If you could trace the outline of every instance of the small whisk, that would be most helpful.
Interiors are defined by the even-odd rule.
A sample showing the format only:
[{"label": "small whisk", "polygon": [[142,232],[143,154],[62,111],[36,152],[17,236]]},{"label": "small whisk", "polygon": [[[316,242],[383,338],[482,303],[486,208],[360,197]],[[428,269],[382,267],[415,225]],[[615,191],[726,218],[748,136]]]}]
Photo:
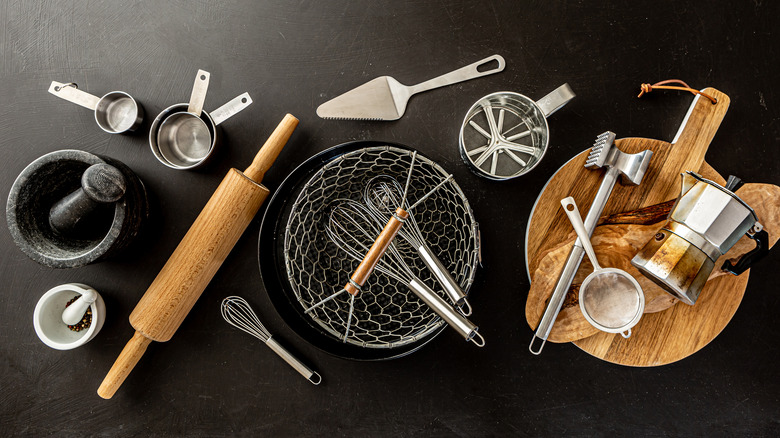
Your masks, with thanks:
[{"label": "small whisk", "polygon": [[[462,336],[467,341],[471,341],[476,345],[481,347],[485,345],[485,340],[478,332],[478,327],[452,308],[448,303],[420,280],[404,260],[395,243],[391,243],[383,256],[378,261],[375,268],[386,275],[406,285],[410,290]],[[326,231],[329,238],[343,251],[355,260],[363,260],[363,255],[373,243],[374,236],[382,230],[382,222],[373,216],[366,206],[353,200],[342,200],[332,211]]]},{"label": "small whisk", "polygon": [[315,385],[319,385],[322,380],[320,374],[312,370],[302,363],[272,338],[272,336],[261,322],[255,313],[249,305],[243,298],[236,296],[230,296],[223,299],[221,306],[221,313],[224,319],[233,326],[257,338],[263,342],[305,378]]},{"label": "small whisk", "polygon": [[[414,247],[427,267],[443,287],[446,294],[465,316],[469,316],[473,310],[467,300],[466,295],[448,270],[428,246],[413,213],[409,212],[409,216],[406,220],[405,226],[401,227],[398,234]],[[395,178],[385,175],[380,175],[369,181],[364,192],[364,201],[368,207],[371,214],[381,221],[388,215],[392,215],[396,207],[403,205],[402,189],[404,190]]]}]

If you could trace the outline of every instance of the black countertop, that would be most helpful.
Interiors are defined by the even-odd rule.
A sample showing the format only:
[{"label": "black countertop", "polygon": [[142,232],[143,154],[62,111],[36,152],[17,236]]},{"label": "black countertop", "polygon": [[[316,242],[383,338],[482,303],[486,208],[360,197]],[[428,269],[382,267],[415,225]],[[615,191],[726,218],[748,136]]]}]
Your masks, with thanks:
[{"label": "black countertop", "polygon": [[[570,344],[549,344],[539,358],[527,352],[532,332],[525,321],[524,309],[529,283],[523,253],[527,218],[539,190],[558,167],[591,144],[596,134],[610,129],[622,137],[672,139],[690,103],[690,93],[659,90],[637,100],[640,83],[679,77],[697,88],[714,87],[731,96],[731,107],[705,159],[723,175],[734,174],[749,182],[780,184],[780,89],[777,82],[777,2],[472,2],[462,1],[292,2],[78,1],[66,2],[10,0],[1,3],[0,141],[4,156],[0,185],[4,203],[15,177],[38,156],[69,147],[112,157],[130,166],[146,184],[154,210],[148,228],[133,249],[118,258],[76,269],[54,270],[36,264],[16,248],[5,225],[0,226],[2,295],[0,302],[0,425],[18,435],[192,435],[371,436],[708,435],[776,435],[780,427],[780,385],[774,368],[780,359],[776,268],[780,259],[776,251],[753,270],[744,300],[731,322],[713,342],[689,358],[663,367],[639,369],[614,365],[592,357]],[[273,309],[259,276],[256,252],[262,209],[170,343],[152,345],[113,400],[101,400],[94,391],[132,333],[127,317],[230,166],[245,168],[265,139],[287,111],[300,118],[300,125],[263,183],[272,190],[305,158],[344,141],[368,139],[404,143],[421,151],[454,174],[473,207],[483,235],[483,267],[472,290],[473,318],[487,339],[487,348],[476,349],[448,331],[409,357],[383,362],[354,362],[330,356],[296,336]],[[486,93],[507,90],[538,98],[567,81],[578,97],[549,119],[552,144],[542,164],[529,174],[508,182],[491,182],[470,173],[457,151],[458,129],[468,107]],[[151,118],[168,105],[187,100],[198,68],[212,72],[206,110],[248,91],[255,104],[224,124],[224,144],[207,170],[184,172],[165,168],[150,153],[146,138]],[[508,61],[504,72],[412,97],[404,117],[394,122],[329,121],[315,116],[317,105],[376,76],[389,75],[408,85],[419,82],[496,53]],[[101,333],[85,347],[58,352],[39,342],[31,317],[37,300],[48,289],[66,282],[84,282],[98,289],[106,300],[109,315]],[[78,83],[80,88],[99,95],[112,90],[126,90],[144,105],[148,116],[139,134],[119,136],[101,132],[90,112],[56,98],[45,91],[52,80]],[[246,296],[272,331],[325,377],[319,388],[307,383],[265,347],[222,321],[218,308],[222,297],[233,294]]]}]

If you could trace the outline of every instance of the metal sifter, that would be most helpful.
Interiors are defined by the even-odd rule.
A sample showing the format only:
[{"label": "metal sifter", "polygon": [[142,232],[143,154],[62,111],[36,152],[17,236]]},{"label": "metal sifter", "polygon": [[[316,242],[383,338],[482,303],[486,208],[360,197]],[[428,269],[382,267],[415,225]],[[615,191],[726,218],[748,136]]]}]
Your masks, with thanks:
[{"label": "metal sifter", "polygon": [[631,328],[638,323],[644,310],[645,298],[641,287],[635,279],[625,271],[615,268],[602,268],[599,264],[577,207],[572,197],[566,197],[561,203],[575,230],[595,270],[581,284],[579,292],[579,302],[582,313],[589,323],[600,330],[610,333],[619,333],[626,338],[631,337]]},{"label": "metal sifter", "polygon": [[575,95],[568,84],[564,84],[536,102],[521,94],[510,92],[501,92],[490,94],[480,99],[469,109],[460,129],[459,147],[462,158],[476,174],[494,180],[505,180],[520,176],[531,171],[540,162],[546,151],[549,141],[549,130],[546,118],[569,102]]}]

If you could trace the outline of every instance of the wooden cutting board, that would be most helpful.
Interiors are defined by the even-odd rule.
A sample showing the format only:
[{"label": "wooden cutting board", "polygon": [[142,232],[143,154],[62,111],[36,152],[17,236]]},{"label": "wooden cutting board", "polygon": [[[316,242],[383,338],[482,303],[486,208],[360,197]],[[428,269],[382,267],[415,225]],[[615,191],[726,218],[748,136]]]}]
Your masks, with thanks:
[{"label": "wooden cutting board", "polygon": [[[729,304],[723,304],[723,293],[703,293],[695,306],[674,305],[668,310],[646,314],[634,330],[634,334],[628,341],[617,335],[599,333],[574,342],[583,350],[597,357],[620,364],[636,366],[655,366],[679,360],[697,351],[712,340],[725,326],[734,314],[744,293],[749,273],[738,276],[720,276],[712,280],[710,287],[720,291],[731,291]],[[680,188],[680,172],[693,170],[721,184],[726,182],[703,160],[706,152],[728,108],[729,97],[717,90],[709,88],[702,91],[718,99],[715,105],[705,99],[696,97],[673,143],[641,138],[616,139],[615,146],[627,153],[637,153],[648,149],[653,151],[651,162],[640,186],[624,186],[618,182],[604,209],[605,215],[637,210],[672,200],[678,196]],[[540,194],[529,222],[526,244],[526,258],[532,278],[532,287],[543,278],[535,278],[544,256],[571,237],[571,227],[560,207],[560,200],[568,196],[573,196],[583,214],[588,210],[598,188],[604,171],[584,169],[583,164],[589,151],[584,151],[565,165],[554,175]],[[547,300],[564,265],[560,262],[555,266],[547,266],[541,271],[547,279],[552,278],[552,286],[545,293],[529,295],[526,307],[526,317],[532,329],[537,326],[545,306],[539,300]],[[557,320],[552,333],[558,328]]]},{"label": "wooden cutting board", "polygon": [[[679,302],[632,266],[630,260],[645,243],[650,240],[665,222],[673,202],[668,202],[651,208],[601,218],[591,240],[602,265],[622,269],[636,278],[643,290],[646,300],[645,313],[654,313],[667,309]],[[578,298],[579,288],[586,276],[592,272],[592,266],[586,257],[574,279],[549,338],[553,342],[568,342],[580,340],[598,333],[598,329],[589,324],[580,311]],[[573,230],[566,240],[540,256],[537,270],[532,274],[533,282],[529,292],[528,305],[537,307],[528,311],[538,320],[546,307],[550,292],[554,288],[557,278],[546,274],[565,262],[576,237]],[[748,183],[736,192],[748,205],[755,206],[755,211],[770,236],[770,245],[774,244],[780,234],[780,187],[768,184],[756,184]],[[755,242],[744,236],[730,250],[715,263],[716,268],[710,276],[710,280],[729,274],[719,269],[727,259],[737,259],[755,247]],[[721,307],[736,310],[742,294],[730,294],[726,294],[731,300],[720,302]],[[709,281],[700,294],[716,293],[715,282]]]}]

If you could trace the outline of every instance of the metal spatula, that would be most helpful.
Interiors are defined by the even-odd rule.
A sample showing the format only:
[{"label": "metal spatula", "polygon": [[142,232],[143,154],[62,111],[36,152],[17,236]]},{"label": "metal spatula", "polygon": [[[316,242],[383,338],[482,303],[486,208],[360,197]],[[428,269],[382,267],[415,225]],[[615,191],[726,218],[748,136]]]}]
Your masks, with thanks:
[{"label": "metal spatula", "polygon": [[[317,109],[317,116],[328,119],[385,120],[397,120],[404,114],[408,100],[412,95],[440,87],[488,75],[502,71],[505,67],[505,60],[499,55],[494,55],[480,61],[446,74],[412,86],[406,86],[389,76],[378,77],[331,100],[320,105]],[[499,62],[497,67],[483,71],[478,71],[478,67],[493,61]]]}]

